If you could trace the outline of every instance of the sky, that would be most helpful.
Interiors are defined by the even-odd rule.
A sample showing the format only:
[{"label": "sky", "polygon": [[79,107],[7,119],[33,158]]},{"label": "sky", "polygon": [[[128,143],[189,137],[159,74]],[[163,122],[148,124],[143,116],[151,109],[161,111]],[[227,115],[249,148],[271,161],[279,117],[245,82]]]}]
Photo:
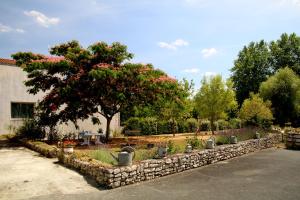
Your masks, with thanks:
[{"label": "sky", "polygon": [[155,68],[160,68],[171,76],[179,79],[186,78],[195,82],[195,88],[199,87],[201,79],[205,76],[220,74],[225,78],[230,77],[230,69],[240,50],[252,41],[258,41],[262,39],[269,41],[278,39],[282,33],[295,33],[300,36],[300,0],[72,0],[1,0],[0,9],[0,57],[9,59],[11,54],[21,51],[29,51],[48,55],[48,51],[52,46],[72,40],[78,40],[84,48],[98,41],[103,41],[110,43],[117,41],[128,46],[128,51],[134,53],[134,58],[131,62],[144,63],[152,63]]}]

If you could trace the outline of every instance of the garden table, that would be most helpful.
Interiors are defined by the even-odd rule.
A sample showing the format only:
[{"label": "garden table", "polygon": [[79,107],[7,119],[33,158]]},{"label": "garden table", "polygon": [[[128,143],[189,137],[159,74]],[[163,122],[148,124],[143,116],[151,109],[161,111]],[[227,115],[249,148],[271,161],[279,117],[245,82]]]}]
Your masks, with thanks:
[{"label": "garden table", "polygon": [[102,141],[101,143],[100,138],[102,134],[97,133],[93,133],[90,131],[83,131],[79,133],[79,137],[80,136],[83,138],[84,142],[80,144],[83,145],[88,145],[89,147],[92,136],[95,136],[96,139],[95,142],[96,145],[102,144]]}]

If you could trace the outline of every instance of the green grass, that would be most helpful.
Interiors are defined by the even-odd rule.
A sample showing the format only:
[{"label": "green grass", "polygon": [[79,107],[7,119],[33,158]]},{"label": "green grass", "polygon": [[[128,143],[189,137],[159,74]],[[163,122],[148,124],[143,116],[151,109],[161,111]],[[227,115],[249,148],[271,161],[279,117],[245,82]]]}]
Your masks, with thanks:
[{"label": "green grass", "polygon": [[155,156],[157,152],[157,148],[153,148],[151,149],[138,149],[134,152],[136,153],[134,161],[140,161],[149,159],[153,159]]},{"label": "green grass", "polygon": [[[111,154],[112,154],[116,157],[118,157],[119,150],[118,148],[110,149],[106,149],[102,148],[104,149],[90,150],[76,150],[75,154],[78,158],[79,157],[87,159],[91,158],[99,161],[105,164],[112,165],[117,165],[118,163],[113,157]],[[157,150],[157,148],[153,148],[151,149],[138,149],[135,151],[135,155],[134,162],[142,161],[143,160],[152,159],[155,157]]]},{"label": "green grass", "polygon": [[114,151],[106,149],[99,149],[97,150],[89,151],[88,154],[88,156],[92,158],[108,164],[115,165],[117,165],[117,161],[114,159],[110,153],[113,153],[116,157],[117,155]]}]

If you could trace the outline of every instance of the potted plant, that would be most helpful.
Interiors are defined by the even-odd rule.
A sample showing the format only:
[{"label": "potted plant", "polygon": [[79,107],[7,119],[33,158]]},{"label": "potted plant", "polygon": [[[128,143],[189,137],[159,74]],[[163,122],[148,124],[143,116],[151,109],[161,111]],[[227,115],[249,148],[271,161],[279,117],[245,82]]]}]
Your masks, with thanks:
[{"label": "potted plant", "polygon": [[66,153],[73,153],[74,151],[74,146],[77,144],[73,141],[67,140],[68,141],[63,141],[63,152]]}]

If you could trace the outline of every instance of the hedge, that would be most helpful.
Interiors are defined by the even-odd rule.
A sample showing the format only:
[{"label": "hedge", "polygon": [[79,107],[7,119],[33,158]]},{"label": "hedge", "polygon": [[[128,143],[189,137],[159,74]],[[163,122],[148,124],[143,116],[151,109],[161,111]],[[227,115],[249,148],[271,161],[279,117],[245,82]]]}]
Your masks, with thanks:
[{"label": "hedge", "polygon": [[[193,118],[189,118],[185,120],[173,121],[175,120],[160,120],[156,118],[150,117],[142,118],[132,117],[127,120],[124,124],[125,124],[124,130],[125,134],[133,130],[138,132],[141,135],[147,135],[166,134],[170,134],[174,132],[179,133],[188,133],[186,132],[192,133],[196,132],[199,127],[201,131],[211,131],[210,121],[206,120],[203,120],[199,123],[197,119]],[[241,128],[241,120],[235,118],[228,121],[224,120],[217,120],[214,124],[216,130],[223,130],[231,128],[236,129]]]}]

